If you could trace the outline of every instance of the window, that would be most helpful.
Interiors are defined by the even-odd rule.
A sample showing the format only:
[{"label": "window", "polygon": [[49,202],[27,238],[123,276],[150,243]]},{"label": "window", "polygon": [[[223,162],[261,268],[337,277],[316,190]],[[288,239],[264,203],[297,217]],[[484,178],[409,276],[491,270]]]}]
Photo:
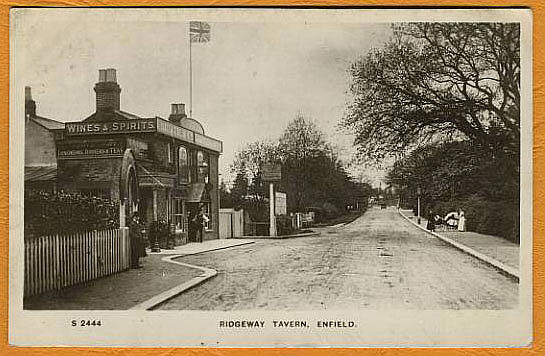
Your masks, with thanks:
[{"label": "window", "polygon": [[174,222],[176,230],[179,230],[183,232],[187,231],[187,221],[186,221],[183,209],[184,205],[181,199],[177,199],[175,200],[174,211],[175,209],[174,218]]},{"label": "window", "polygon": [[169,143],[167,143],[167,160],[169,164],[172,163],[172,153],[171,144]]},{"label": "window", "polygon": [[185,183],[190,182],[191,178],[189,167],[189,157],[188,152],[186,148],[182,146],[180,146],[178,150],[178,163],[179,181]]},{"label": "window", "polygon": [[197,164],[198,174],[197,181],[203,183],[208,183],[209,181],[209,157],[208,153],[202,151],[198,151],[197,154]]}]

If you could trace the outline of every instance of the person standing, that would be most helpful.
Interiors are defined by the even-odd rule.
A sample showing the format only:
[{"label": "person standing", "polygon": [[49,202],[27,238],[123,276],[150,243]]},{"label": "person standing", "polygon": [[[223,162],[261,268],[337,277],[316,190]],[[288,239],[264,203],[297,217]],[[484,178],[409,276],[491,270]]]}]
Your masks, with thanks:
[{"label": "person standing", "polygon": [[195,242],[196,240],[196,217],[197,213],[192,210],[189,210],[188,221],[188,242]]},{"label": "person standing", "polygon": [[465,218],[464,211],[460,209],[458,221],[458,231],[463,232],[465,231],[466,220]]},{"label": "person standing", "polygon": [[131,268],[143,268],[140,264],[140,257],[146,256],[145,248],[143,239],[142,234],[142,227],[138,216],[136,212],[132,216],[130,221],[129,230],[130,244]]},{"label": "person standing", "polygon": [[204,229],[206,224],[209,220],[208,216],[204,213],[204,208],[200,207],[198,212],[194,219],[197,238],[197,242],[203,242],[204,233]]},{"label": "person standing", "polygon": [[435,230],[435,216],[432,210],[430,209],[428,212],[427,220],[428,218],[427,225],[427,230],[434,232]]}]

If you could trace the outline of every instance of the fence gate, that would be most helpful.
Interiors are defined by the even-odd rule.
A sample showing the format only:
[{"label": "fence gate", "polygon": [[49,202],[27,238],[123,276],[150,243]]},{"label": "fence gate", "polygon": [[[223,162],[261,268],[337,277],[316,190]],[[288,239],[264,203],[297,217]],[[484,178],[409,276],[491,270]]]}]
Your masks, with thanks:
[{"label": "fence gate", "polygon": [[234,209],[229,209],[225,208],[220,210],[219,219],[219,226],[220,238],[224,239],[227,238],[231,238],[240,237],[244,235],[244,210],[235,211]]}]

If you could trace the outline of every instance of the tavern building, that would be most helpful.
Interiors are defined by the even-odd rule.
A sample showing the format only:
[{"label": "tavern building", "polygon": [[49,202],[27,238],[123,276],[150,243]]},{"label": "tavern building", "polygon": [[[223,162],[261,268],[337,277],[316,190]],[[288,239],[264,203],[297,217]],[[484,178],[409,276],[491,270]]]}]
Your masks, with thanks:
[{"label": "tavern building", "polygon": [[188,218],[202,207],[210,219],[206,227],[204,239],[218,239],[219,207],[218,159],[222,151],[222,141],[206,136],[202,124],[186,116],[184,103],[172,104],[168,120],[158,117],[142,117],[120,110],[121,89],[117,82],[115,69],[99,70],[99,79],[94,88],[96,95],[96,112],[79,122],[67,122],[64,129],[56,133],[57,189],[69,192],[78,192],[109,198],[120,203],[121,223],[136,210],[148,224],[154,221],[168,221],[175,227],[178,236],[187,241]]}]

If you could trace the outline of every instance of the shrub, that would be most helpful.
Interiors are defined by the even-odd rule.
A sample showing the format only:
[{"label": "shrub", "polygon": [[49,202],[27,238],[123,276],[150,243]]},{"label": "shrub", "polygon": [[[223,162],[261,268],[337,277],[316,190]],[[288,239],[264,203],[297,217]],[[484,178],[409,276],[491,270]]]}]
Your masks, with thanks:
[{"label": "shrub", "polygon": [[39,236],[59,234],[68,234],[80,232],[117,228],[119,225],[119,206],[117,202],[113,202],[104,198],[71,193],[60,192],[55,194],[44,192],[32,192],[25,195],[24,208],[24,229],[25,237]]},{"label": "shrub", "polygon": [[165,220],[153,221],[149,226],[149,242],[153,245],[157,240],[161,248],[168,248],[172,247],[174,242],[173,239],[174,237],[171,231],[171,227]]}]

